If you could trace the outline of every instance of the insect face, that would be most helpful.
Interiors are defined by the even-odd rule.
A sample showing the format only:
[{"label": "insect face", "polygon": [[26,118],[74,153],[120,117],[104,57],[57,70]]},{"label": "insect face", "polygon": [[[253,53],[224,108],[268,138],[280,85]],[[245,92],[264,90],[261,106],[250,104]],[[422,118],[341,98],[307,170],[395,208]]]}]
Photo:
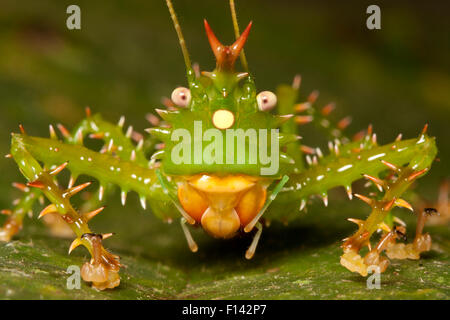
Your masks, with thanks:
[{"label": "insect face", "polygon": [[[280,169],[290,165],[285,163],[280,165],[286,157],[280,152],[284,142],[278,134],[278,127],[282,124],[283,119],[268,112],[276,106],[277,98],[272,92],[264,91],[258,94],[250,72],[240,72],[235,70],[235,62],[241,54],[251,28],[252,22],[231,46],[225,46],[216,37],[206,19],[204,23],[209,42],[216,60],[216,68],[212,71],[195,72],[191,66],[187,64],[187,73],[189,88],[178,87],[172,92],[172,99],[176,110],[159,110],[159,114],[168,124],[164,127],[149,130],[164,142],[165,149],[159,154],[164,174],[174,176],[182,176],[202,174],[237,175],[270,176],[277,179],[283,174]],[[264,172],[267,167],[271,168]]]}]

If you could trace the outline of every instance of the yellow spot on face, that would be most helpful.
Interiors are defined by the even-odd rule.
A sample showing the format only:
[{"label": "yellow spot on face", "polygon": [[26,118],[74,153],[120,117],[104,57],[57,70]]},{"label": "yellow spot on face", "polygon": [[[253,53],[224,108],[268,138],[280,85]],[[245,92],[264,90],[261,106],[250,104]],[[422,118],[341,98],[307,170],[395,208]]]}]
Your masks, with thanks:
[{"label": "yellow spot on face", "polygon": [[222,109],[218,110],[213,114],[212,121],[215,127],[219,129],[227,129],[231,127],[234,123],[234,115],[231,111]]}]

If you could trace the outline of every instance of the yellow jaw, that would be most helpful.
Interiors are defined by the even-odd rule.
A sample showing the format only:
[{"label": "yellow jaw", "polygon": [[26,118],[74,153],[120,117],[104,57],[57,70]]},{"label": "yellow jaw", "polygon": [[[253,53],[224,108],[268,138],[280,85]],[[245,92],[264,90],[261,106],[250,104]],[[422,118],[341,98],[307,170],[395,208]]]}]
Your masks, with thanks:
[{"label": "yellow jaw", "polygon": [[264,183],[260,178],[243,175],[236,175],[221,177],[210,175],[197,175],[186,178],[178,184],[178,198],[185,211],[200,224],[211,235],[218,238],[229,238],[235,235],[240,227],[244,227],[258,214],[265,202],[267,183]]}]

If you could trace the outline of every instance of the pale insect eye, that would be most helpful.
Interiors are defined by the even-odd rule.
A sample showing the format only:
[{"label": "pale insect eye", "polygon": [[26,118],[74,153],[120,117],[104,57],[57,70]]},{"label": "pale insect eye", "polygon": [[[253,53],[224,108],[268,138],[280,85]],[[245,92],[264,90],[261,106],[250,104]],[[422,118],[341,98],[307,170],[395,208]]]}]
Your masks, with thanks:
[{"label": "pale insect eye", "polygon": [[178,106],[179,107],[186,107],[189,105],[191,98],[190,90],[186,88],[182,87],[177,87],[172,93],[171,98],[174,104]]},{"label": "pale insect eye", "polygon": [[267,111],[273,109],[277,103],[277,99],[276,95],[272,92],[268,91],[262,91],[264,92],[260,92],[257,96],[257,102],[258,106],[261,111]]}]

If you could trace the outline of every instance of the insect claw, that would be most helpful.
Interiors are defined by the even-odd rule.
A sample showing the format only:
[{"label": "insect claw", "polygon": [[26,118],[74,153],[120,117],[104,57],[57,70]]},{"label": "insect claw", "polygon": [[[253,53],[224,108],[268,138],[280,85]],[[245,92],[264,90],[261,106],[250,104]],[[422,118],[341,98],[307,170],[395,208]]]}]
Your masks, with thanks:
[{"label": "insect claw", "polygon": [[13,158],[12,154],[7,154],[6,153],[5,158],[9,159]]},{"label": "insect claw", "polygon": [[39,219],[48,214],[53,213],[57,213],[58,211],[55,204],[51,204],[49,205],[41,211],[38,217],[38,219]]},{"label": "insect claw", "polygon": [[92,182],[88,182],[83,184],[82,184],[78,186],[68,189],[63,193],[63,197],[65,198],[69,197],[69,198],[73,196],[81,191],[92,184]]},{"label": "insect claw", "polygon": [[395,201],[395,205],[397,206],[406,208],[412,211],[413,213],[414,211],[414,210],[412,206],[408,202],[403,199],[400,198]]},{"label": "insect claw", "polygon": [[66,162],[62,164],[51,171],[48,173],[53,176],[54,176],[58,174],[67,167],[68,163],[69,162]]},{"label": "insect claw", "polygon": [[87,222],[89,221],[105,209],[105,206],[101,207],[93,211],[86,213],[83,214],[83,216]]},{"label": "insect claw", "polygon": [[79,246],[83,244],[81,238],[76,238],[71,244],[69,249],[69,253],[70,255],[72,251]]},{"label": "insect claw", "polygon": [[70,134],[68,130],[61,124],[57,124],[57,127],[59,131],[60,131],[64,138],[68,139],[69,137],[70,139]]},{"label": "insect claw", "polygon": [[372,124],[369,124],[367,131],[367,136],[371,136],[373,131],[373,127]]},{"label": "insect claw", "polygon": [[395,140],[396,141],[401,141],[402,137],[402,133],[398,134],[398,135]]},{"label": "insect claw", "polygon": [[355,192],[354,196],[370,205],[371,207],[373,204],[374,200],[365,196],[364,196],[360,194],[356,194]]},{"label": "insect claw", "polygon": [[25,135],[26,135],[25,129],[24,128],[22,124],[19,124],[19,128],[22,134]]}]

